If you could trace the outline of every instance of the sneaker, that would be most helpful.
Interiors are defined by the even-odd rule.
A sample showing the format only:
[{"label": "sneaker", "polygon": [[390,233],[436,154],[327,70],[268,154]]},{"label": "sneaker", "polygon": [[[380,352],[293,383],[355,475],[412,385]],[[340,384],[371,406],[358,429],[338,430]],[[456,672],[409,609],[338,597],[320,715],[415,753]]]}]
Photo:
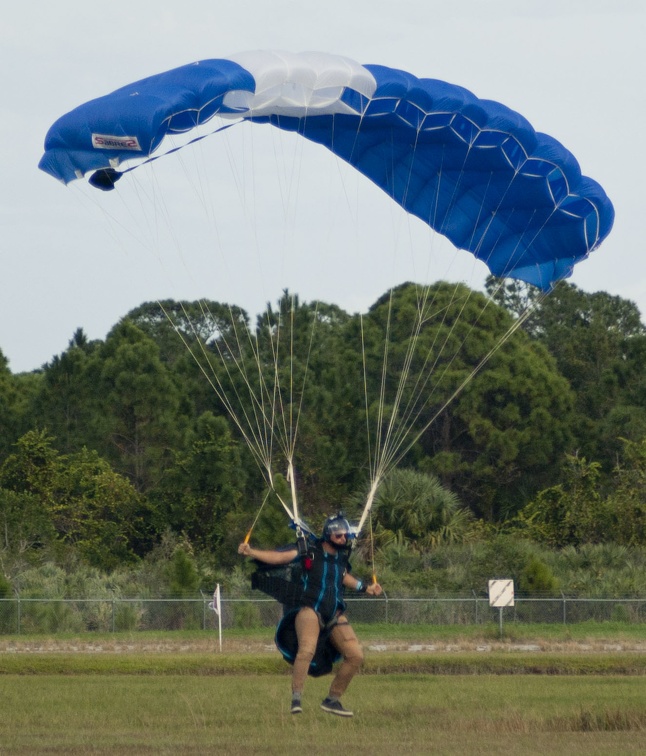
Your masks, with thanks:
[{"label": "sneaker", "polygon": [[333,700],[329,698],[325,698],[321,703],[321,707],[325,712],[345,717],[353,717],[353,712],[348,710],[344,708],[339,700]]},{"label": "sneaker", "polygon": [[290,710],[291,714],[299,714],[303,712],[301,702],[298,698],[293,698],[291,704]]}]

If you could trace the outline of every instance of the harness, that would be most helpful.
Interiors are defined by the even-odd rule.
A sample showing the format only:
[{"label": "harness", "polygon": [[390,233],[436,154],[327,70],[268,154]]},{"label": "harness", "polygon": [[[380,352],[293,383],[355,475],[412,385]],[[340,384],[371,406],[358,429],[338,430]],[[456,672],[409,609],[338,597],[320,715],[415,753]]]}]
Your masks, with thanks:
[{"label": "harness", "polygon": [[[315,611],[319,619],[320,630],[316,651],[307,674],[316,677],[329,673],[334,663],[342,657],[330,641],[330,635],[346,605],[342,598],[342,581],[345,570],[350,568],[347,553],[339,551],[334,555],[326,555],[320,542],[300,537],[297,542],[298,554],[294,560],[286,565],[274,566],[256,561],[257,567],[251,578],[252,588],[262,591],[282,604],[284,613],[276,629],[275,640],[278,649],[288,663],[293,664],[298,650],[298,641],[295,628],[295,619],[301,607],[308,606]],[[329,570],[334,570],[334,575],[330,577]],[[294,547],[286,546],[283,551]]]}]

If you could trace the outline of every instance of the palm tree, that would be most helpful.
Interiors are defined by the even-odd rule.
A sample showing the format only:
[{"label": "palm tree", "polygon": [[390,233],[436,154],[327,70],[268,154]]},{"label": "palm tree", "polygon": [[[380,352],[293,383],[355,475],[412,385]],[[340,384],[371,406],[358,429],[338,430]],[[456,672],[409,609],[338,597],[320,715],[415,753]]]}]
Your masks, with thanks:
[{"label": "palm tree", "polygon": [[441,544],[463,542],[469,531],[472,520],[472,516],[469,511],[462,507],[458,498],[454,493],[443,487],[435,476],[407,469],[393,471],[378,492],[375,501],[375,516],[379,526],[380,536],[379,540],[383,543],[389,541],[388,534],[392,537],[398,535],[416,549],[423,551]]}]

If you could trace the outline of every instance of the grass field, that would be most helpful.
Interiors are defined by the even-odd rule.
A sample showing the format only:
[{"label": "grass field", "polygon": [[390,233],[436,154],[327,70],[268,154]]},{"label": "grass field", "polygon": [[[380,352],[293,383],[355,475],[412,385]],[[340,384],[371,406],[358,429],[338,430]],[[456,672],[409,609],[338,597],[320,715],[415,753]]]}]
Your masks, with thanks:
[{"label": "grass field", "polygon": [[280,675],[203,677],[187,675],[133,676],[80,675],[68,676],[0,676],[0,744],[1,754],[244,754],[320,754],[338,751],[361,754],[497,754],[547,753],[590,754],[644,753],[646,746],[646,716],[643,678],[602,677],[456,676],[409,675],[361,676],[355,680],[344,702],[356,711],[352,721],[331,716],[317,708],[328,681],[310,679],[304,700],[305,713],[294,717],[288,713],[289,679]]},{"label": "grass field", "polygon": [[337,751],[360,754],[611,754],[646,753],[646,654],[640,649],[646,638],[640,627],[554,630],[545,651],[514,651],[518,641],[547,642],[538,628],[517,629],[516,637],[496,646],[487,631],[421,628],[378,631],[367,626],[358,630],[367,647],[379,640],[395,646],[433,637],[442,650],[429,652],[367,651],[365,672],[354,680],[343,702],[355,711],[355,718],[347,720],[331,716],[318,709],[330,678],[307,680],[303,715],[289,715],[289,667],[268,649],[270,632],[230,633],[223,655],[218,652],[212,635],[184,633],[94,637],[88,647],[88,638],[1,637],[0,647],[0,754],[321,754]]}]

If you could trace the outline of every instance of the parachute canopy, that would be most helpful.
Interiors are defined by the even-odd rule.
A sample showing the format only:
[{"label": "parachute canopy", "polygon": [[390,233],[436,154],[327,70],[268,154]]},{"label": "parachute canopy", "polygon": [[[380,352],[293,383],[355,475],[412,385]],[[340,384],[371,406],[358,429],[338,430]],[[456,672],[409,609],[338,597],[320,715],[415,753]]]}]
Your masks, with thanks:
[{"label": "parachute canopy", "polygon": [[615,211],[600,184],[582,174],[575,157],[554,138],[535,131],[524,117],[499,103],[481,99],[462,87],[378,65],[361,65],[345,57],[320,53],[248,52],[222,59],[204,60],[144,79],[82,105],[59,119],[49,130],[39,168],[66,183],[98,170],[95,185],[111,189],[119,175],[116,169],[125,161],[148,159],[168,135],[191,131],[214,117],[263,123],[294,132],[323,145],[377,184],[396,202],[450,240],[457,247],[472,252],[497,276],[520,279],[548,291],[555,282],[571,274],[573,266],[598,246],[611,230]]}]

